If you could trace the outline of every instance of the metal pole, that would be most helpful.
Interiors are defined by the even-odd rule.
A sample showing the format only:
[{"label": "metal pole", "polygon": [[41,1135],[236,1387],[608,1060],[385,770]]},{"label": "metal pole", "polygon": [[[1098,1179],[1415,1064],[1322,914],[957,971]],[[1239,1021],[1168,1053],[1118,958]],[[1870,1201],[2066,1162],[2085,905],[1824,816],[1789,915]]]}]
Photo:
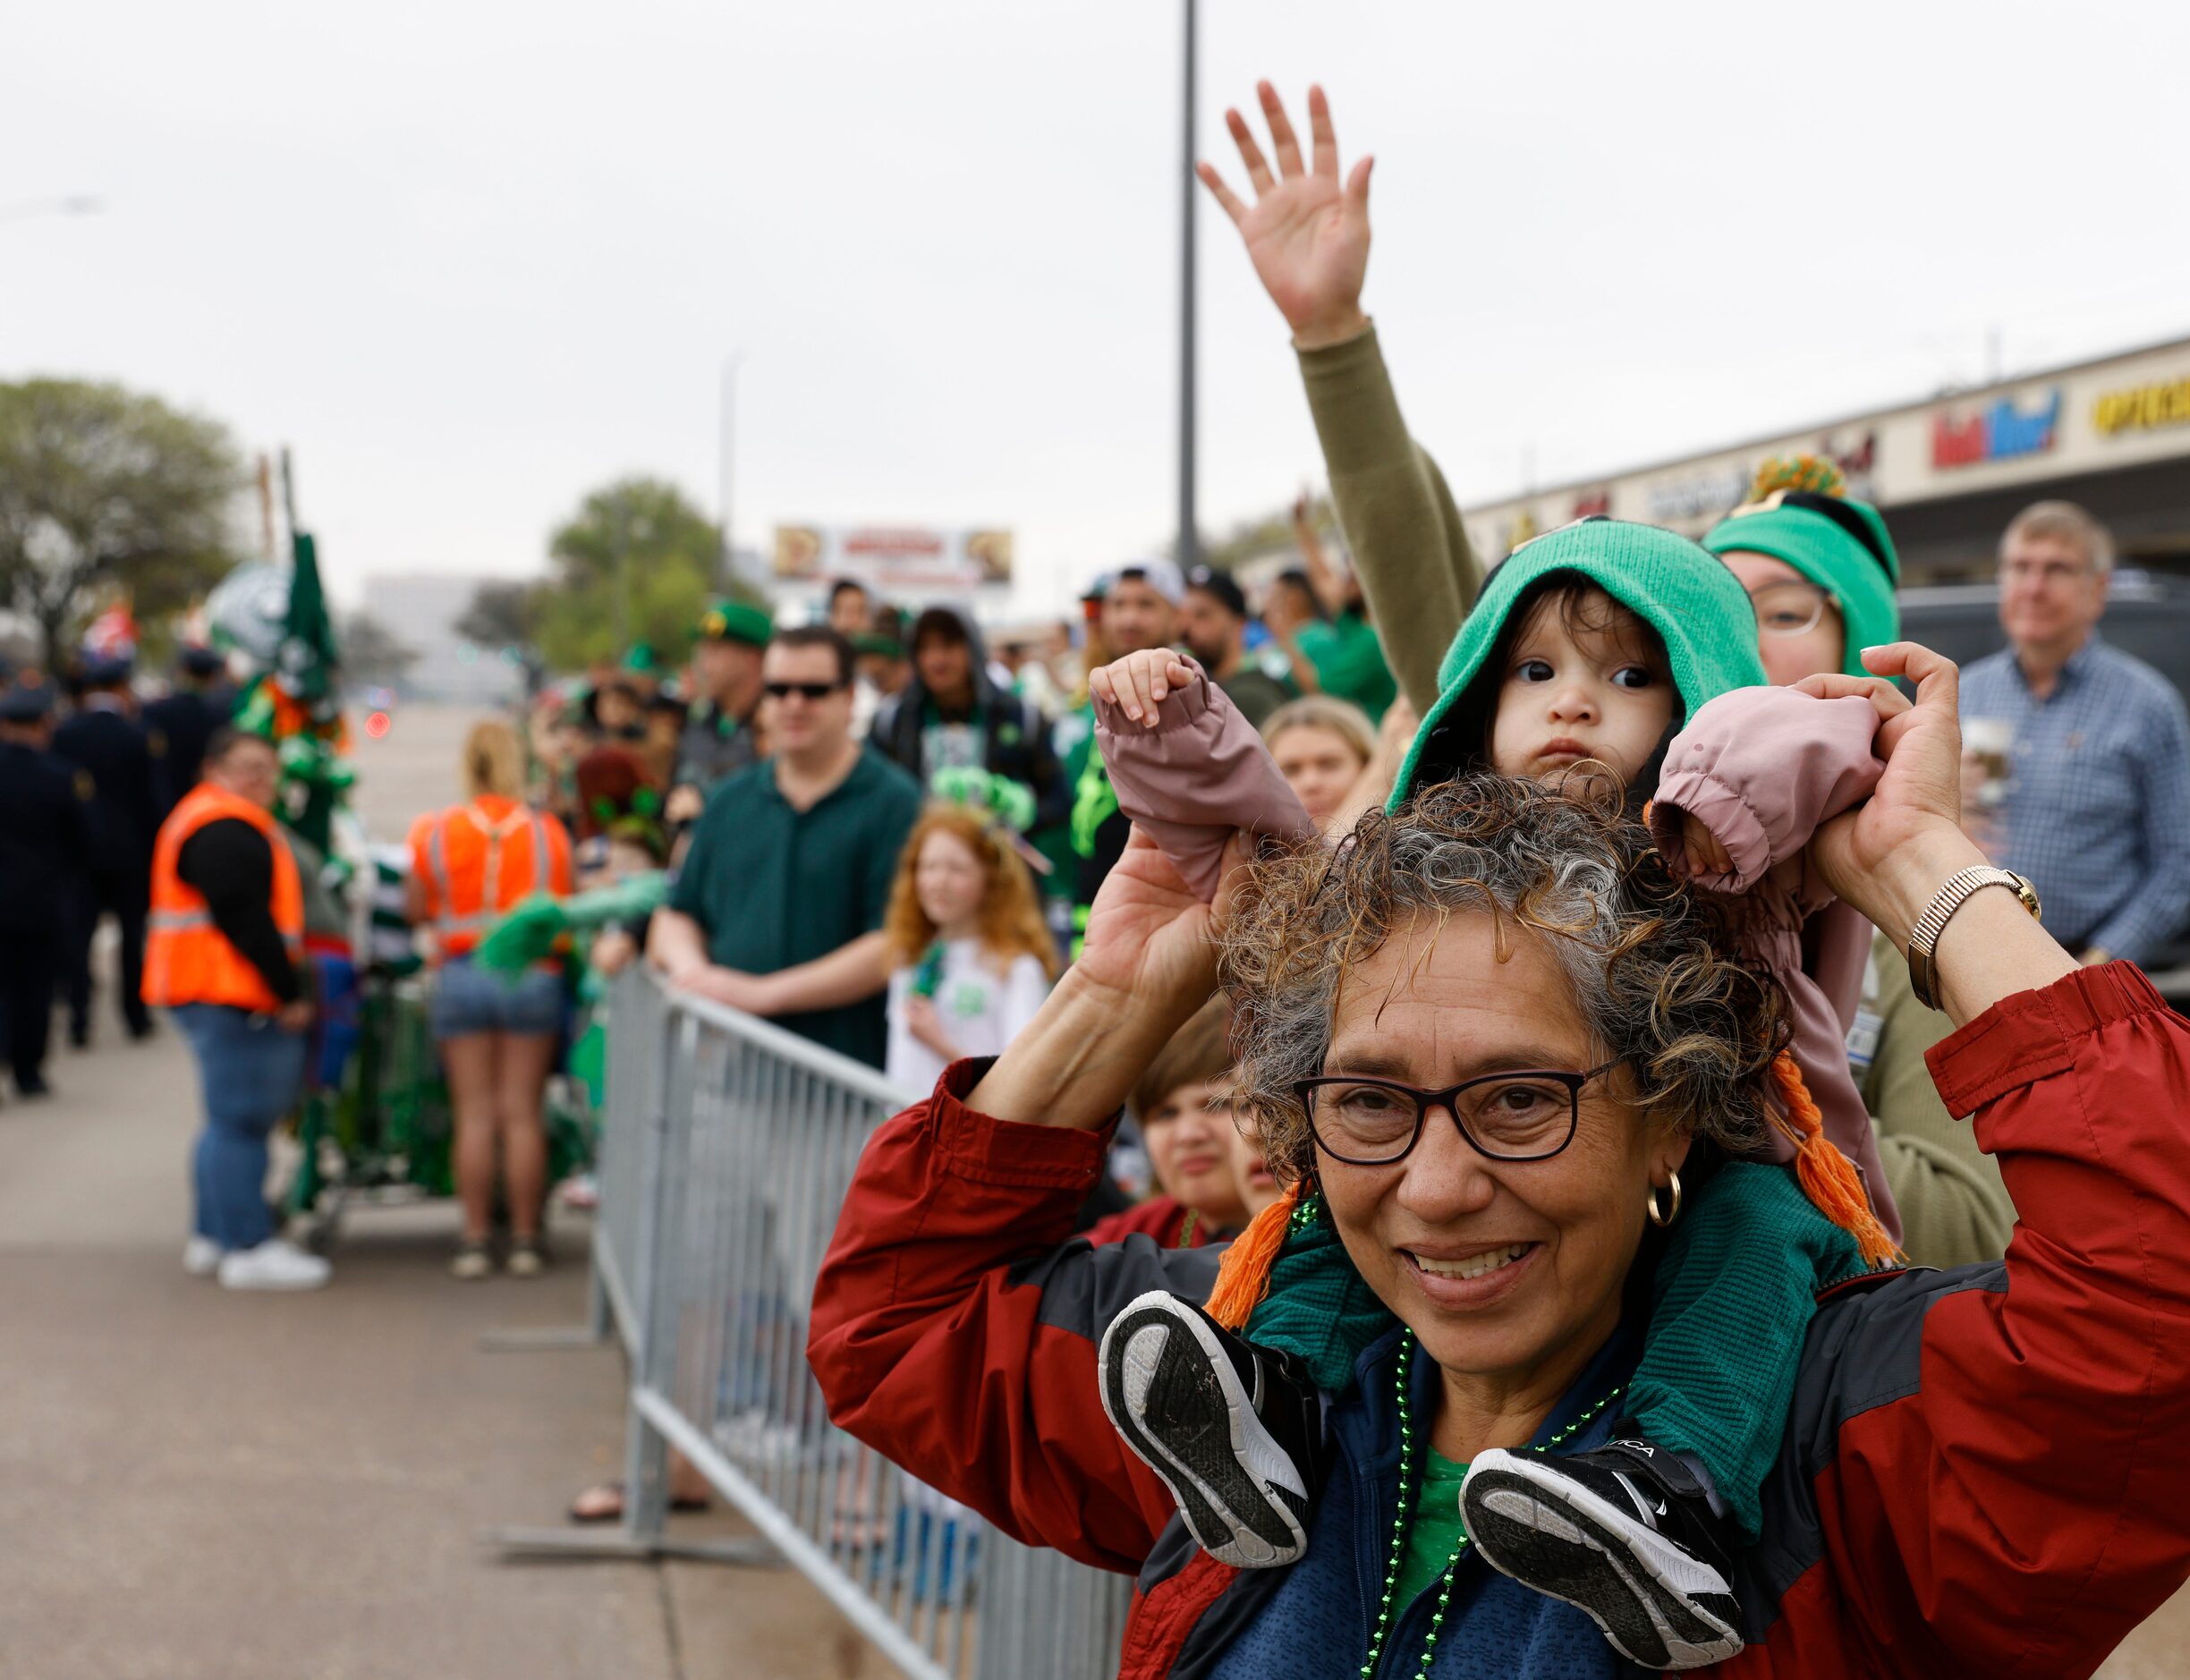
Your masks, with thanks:
[{"label": "metal pole", "polygon": [[741,357],[734,353],[724,361],[722,375],[719,449],[719,488],[721,545],[718,586],[726,586],[736,575],[734,527],[734,434],[736,381]]},{"label": "metal pole", "polygon": [[1181,179],[1182,204],[1179,455],[1177,560],[1182,569],[1197,564],[1200,555],[1196,513],[1196,333],[1195,239],[1197,199],[1195,170],[1198,0],[1184,0],[1184,30]]},{"label": "metal pole", "polygon": [[628,652],[632,643],[631,596],[628,524],[629,510],[626,503],[619,499],[616,505],[614,522],[616,593],[615,629],[618,658]]}]

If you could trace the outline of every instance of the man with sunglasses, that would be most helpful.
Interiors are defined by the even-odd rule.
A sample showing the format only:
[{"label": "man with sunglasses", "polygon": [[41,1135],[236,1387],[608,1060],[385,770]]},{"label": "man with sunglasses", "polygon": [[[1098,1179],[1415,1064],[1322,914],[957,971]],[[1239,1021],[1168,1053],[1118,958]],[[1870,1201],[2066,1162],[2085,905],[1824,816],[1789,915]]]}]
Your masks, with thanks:
[{"label": "man with sunglasses", "polygon": [[777,632],[763,655],[760,693],[774,756],[722,784],[700,819],[666,905],[653,918],[648,954],[675,986],[764,1017],[819,1043],[879,1068],[884,1060],[887,959],[879,930],[900,853],[920,810],[921,789],[910,776],[859,740],[852,731],[853,649],[836,630],[818,624]]}]

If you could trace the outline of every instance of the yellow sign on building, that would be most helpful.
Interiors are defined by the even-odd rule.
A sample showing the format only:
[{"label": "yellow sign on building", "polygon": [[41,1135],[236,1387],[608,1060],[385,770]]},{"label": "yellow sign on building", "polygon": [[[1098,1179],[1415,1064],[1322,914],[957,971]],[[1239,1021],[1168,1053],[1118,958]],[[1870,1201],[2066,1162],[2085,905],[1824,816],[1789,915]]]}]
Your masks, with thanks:
[{"label": "yellow sign on building", "polygon": [[2190,423],[2190,377],[2169,382],[2152,383],[2101,395],[2093,407],[2094,429],[2105,437],[2128,431],[2148,430]]}]

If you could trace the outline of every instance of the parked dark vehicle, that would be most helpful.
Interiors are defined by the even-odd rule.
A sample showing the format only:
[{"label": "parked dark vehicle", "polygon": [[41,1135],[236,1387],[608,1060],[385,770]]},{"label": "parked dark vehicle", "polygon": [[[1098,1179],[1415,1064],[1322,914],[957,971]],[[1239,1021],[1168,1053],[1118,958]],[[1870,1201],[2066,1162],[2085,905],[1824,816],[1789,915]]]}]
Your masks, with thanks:
[{"label": "parked dark vehicle", "polygon": [[[2158,669],[2190,702],[2190,579],[2123,568],[2114,573],[2100,633],[2112,645]],[[2007,645],[1998,617],[1998,589],[1991,583],[1910,588],[1899,593],[1903,633],[1965,666]],[[2190,926],[2181,930],[2146,964],[2156,985],[2178,1009],[2190,1005]]]}]

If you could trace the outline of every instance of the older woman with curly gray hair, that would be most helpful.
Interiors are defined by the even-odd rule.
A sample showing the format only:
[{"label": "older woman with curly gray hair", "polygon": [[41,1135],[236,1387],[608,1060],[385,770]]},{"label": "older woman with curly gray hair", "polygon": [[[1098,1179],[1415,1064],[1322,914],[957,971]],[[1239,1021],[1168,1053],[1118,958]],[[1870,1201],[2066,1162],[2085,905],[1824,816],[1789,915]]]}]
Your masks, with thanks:
[{"label": "older woman with curly gray hair", "polygon": [[[1015,1536],[1137,1577],[1122,1676],[1612,1676],[1618,1659],[1582,1612],[1487,1567],[1452,1520],[1456,1471],[1492,1448],[1601,1446],[1617,1421],[1651,1281],[1648,1235],[1698,1141],[1736,1147],[1756,1136],[1782,1008],[1773,988],[1735,962],[1713,909],[1660,872],[1616,812],[1525,785],[1488,779],[1427,789],[1332,855],[1236,867],[1214,907],[1201,904],[1153,846],[1136,839],[1094,904],[1084,954],[1024,1035],[992,1064],[960,1064],[869,1145],[817,1291],[810,1356],[836,1421]],[[2084,1675],[2190,1568],[2190,1032],[2130,965],[2081,971],[2010,895],[1976,885],[1982,857],[1958,830],[1953,666],[1906,644],[1872,653],[1872,672],[1920,680],[1914,709],[1882,683],[1820,677],[1826,692],[1872,695],[1886,769],[1871,801],[1819,831],[1808,864],[1906,950],[1914,940],[1958,1032],[1931,1059],[1943,1097],[2001,1159],[2024,1231],[2004,1265],[1871,1274],[1821,1301],[1804,1350],[1783,1448],[1764,1490],[1761,1540],[1733,1562],[1745,1649],[1710,1672],[1766,1676],[2024,1671]],[[1361,1358],[1354,1387],[1319,1412],[1252,1422],[1322,1464],[1303,1555],[1286,1568],[1236,1570],[1196,1548],[1173,1498],[1108,1426],[1098,1397],[1096,1339],[1147,1290],[1203,1301],[1217,1259],[1137,1239],[1098,1250],[1068,1238],[1123,1095],[1150,1056],[1211,991],[1219,953],[1244,1030],[1246,1092],[1280,1173],[1314,1175],[1344,1247],[1395,1327]],[[1185,1370],[1155,1362],[1139,1374],[1158,1409]],[[1398,1096],[1326,1107],[1330,1084]],[[1208,1416],[1208,1396],[1179,1387],[1179,1411]]]}]

